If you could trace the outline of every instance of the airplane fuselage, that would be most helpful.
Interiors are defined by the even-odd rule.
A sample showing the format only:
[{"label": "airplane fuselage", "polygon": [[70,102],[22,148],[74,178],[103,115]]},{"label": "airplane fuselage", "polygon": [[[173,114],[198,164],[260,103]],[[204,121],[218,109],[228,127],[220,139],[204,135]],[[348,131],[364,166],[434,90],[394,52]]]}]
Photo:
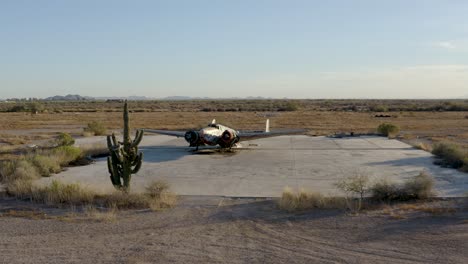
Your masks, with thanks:
[{"label": "airplane fuselage", "polygon": [[210,124],[209,126],[201,129],[197,131],[195,130],[187,131],[185,135],[186,141],[192,146],[199,147],[197,146],[209,145],[213,146],[215,145],[219,145],[222,147],[231,147],[239,141],[238,131],[228,127],[218,124]]},{"label": "airplane fuselage", "polygon": [[196,147],[208,145],[213,146],[218,145],[222,148],[230,148],[240,141],[240,137],[247,138],[257,137],[261,136],[263,137],[271,135],[269,129],[269,119],[266,120],[266,126],[264,131],[241,132],[220,124],[217,124],[214,118],[211,123],[207,127],[197,130],[190,130],[185,132],[181,131],[155,130],[151,129],[147,129],[144,131],[166,135],[180,137],[184,137],[187,142],[188,142],[190,147]]}]

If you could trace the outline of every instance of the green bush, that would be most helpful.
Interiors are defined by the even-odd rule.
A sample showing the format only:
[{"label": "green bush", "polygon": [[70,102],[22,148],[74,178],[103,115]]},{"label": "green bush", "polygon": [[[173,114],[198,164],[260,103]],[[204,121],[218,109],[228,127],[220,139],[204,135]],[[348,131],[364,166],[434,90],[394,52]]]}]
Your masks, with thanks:
[{"label": "green bush", "polygon": [[90,132],[97,136],[104,135],[108,134],[107,133],[107,129],[101,122],[95,121],[88,123],[86,128],[83,130],[86,132]]},{"label": "green bush", "polygon": [[74,144],[75,142],[75,141],[71,135],[67,133],[60,133],[55,142],[59,146],[70,146]]},{"label": "green bush", "polygon": [[26,106],[23,104],[19,105],[17,105],[10,107],[12,108],[7,109],[7,112],[26,112],[27,110]]},{"label": "green bush", "polygon": [[388,123],[381,123],[383,124],[379,125],[377,129],[378,133],[384,136],[390,137],[394,137],[395,136],[399,133],[400,129],[398,126]]},{"label": "green bush", "polygon": [[443,166],[449,167],[456,168],[456,169],[468,166],[466,162],[468,159],[468,153],[458,146],[452,143],[446,142],[434,143],[432,153],[440,159],[439,164]]},{"label": "green bush", "polygon": [[28,108],[31,113],[34,114],[40,113],[44,111],[45,109],[44,105],[38,102],[31,102],[30,104],[29,102]]},{"label": "green bush", "polygon": [[284,105],[278,108],[278,111],[296,111],[300,109],[300,107],[298,103],[293,101],[290,101],[288,102]]},{"label": "green bush", "polygon": [[388,107],[384,105],[374,105],[376,106],[371,106],[370,109],[371,111],[376,112],[386,112],[388,111]]},{"label": "green bush", "polygon": [[51,151],[50,156],[52,156],[61,166],[65,166],[69,164],[69,163],[78,159],[82,157],[83,156],[83,152],[80,148],[72,146],[63,146],[55,148]]}]

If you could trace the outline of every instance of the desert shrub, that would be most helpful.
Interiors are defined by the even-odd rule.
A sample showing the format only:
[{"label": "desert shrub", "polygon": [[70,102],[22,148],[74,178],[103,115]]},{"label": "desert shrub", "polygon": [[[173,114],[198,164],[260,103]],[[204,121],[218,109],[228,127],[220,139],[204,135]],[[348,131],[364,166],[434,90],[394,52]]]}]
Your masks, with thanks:
[{"label": "desert shrub", "polygon": [[101,135],[105,135],[107,133],[107,129],[106,128],[102,123],[97,121],[93,121],[93,122],[88,123],[86,128],[84,128],[84,132],[88,132],[92,133],[97,136]]},{"label": "desert shrub", "polygon": [[11,160],[9,161],[4,161],[0,162],[0,182],[6,182],[10,180],[12,180],[13,176],[14,171],[15,173],[16,165],[17,161]]},{"label": "desert shrub", "polygon": [[286,187],[283,192],[281,197],[278,202],[278,205],[280,209],[290,212],[301,211],[308,210],[316,208],[327,209],[341,209],[346,207],[346,199],[341,197],[326,197],[319,193],[315,192],[308,192],[304,190],[300,190],[299,192],[294,192],[290,187]]},{"label": "desert shrub", "polygon": [[342,179],[336,183],[336,187],[344,192],[348,195],[355,196],[353,195],[358,195],[358,201],[357,210],[359,211],[362,206],[362,202],[365,195],[370,189],[370,181],[369,177],[365,172],[357,171],[351,176]]},{"label": "desert shrub", "polygon": [[404,193],[409,197],[407,198],[418,199],[425,199],[430,197],[433,193],[434,181],[432,177],[427,172],[423,171],[418,175],[411,179],[405,182],[405,183],[403,187],[403,193]]},{"label": "desert shrub", "polygon": [[422,199],[426,199],[432,196],[433,194],[434,181],[432,176],[426,172],[422,171],[416,176],[408,180],[402,184],[391,183],[385,180],[380,182],[375,183],[371,188],[371,197],[377,200],[384,201],[402,201]]},{"label": "desert shrub", "polygon": [[377,182],[370,188],[371,196],[373,198],[380,201],[389,201],[401,199],[402,192],[401,187],[396,184],[384,179],[384,180]]},{"label": "desert shrub", "polygon": [[432,153],[440,159],[439,164],[443,166],[451,167],[456,169],[461,168],[466,165],[465,161],[468,157],[468,153],[458,146],[452,143],[446,142],[440,142],[434,144],[433,148]]},{"label": "desert shrub", "polygon": [[67,133],[60,133],[55,142],[57,145],[58,146],[70,146],[74,144],[75,142],[75,141],[71,135]]},{"label": "desert shrub", "polygon": [[32,191],[33,187],[32,180],[28,179],[19,178],[12,181],[6,182],[5,187],[7,194],[14,196],[21,199],[30,198]]},{"label": "desert shrub", "polygon": [[355,194],[359,195],[360,198],[363,198],[365,194],[369,191],[369,185],[370,181],[369,177],[366,173],[360,172],[356,172],[355,174],[346,178],[341,179],[338,183],[336,183],[337,188],[349,194]]},{"label": "desert shrub", "polygon": [[54,159],[57,161],[60,166],[65,166],[78,159],[82,157],[83,156],[83,152],[80,148],[72,146],[62,146],[52,150],[49,155]]},{"label": "desert shrub", "polygon": [[1,177],[1,182],[4,183],[7,194],[20,198],[24,198],[28,196],[31,192],[32,184],[32,180],[40,178],[40,174],[34,165],[30,161],[23,159],[18,160],[2,162],[0,171]]},{"label": "desert shrub", "polygon": [[290,102],[287,102],[284,106],[279,108],[278,111],[296,111],[300,109],[300,107],[298,103],[293,101],[288,101]]},{"label": "desert shrub", "polygon": [[46,155],[38,154],[33,154],[28,157],[28,158],[37,169],[40,175],[45,176],[43,177],[48,177],[53,173],[57,173],[61,171],[61,169],[59,161],[50,156]]},{"label": "desert shrub", "polygon": [[17,105],[10,107],[12,108],[7,109],[7,112],[25,112],[27,111],[27,107],[26,109],[25,105],[21,104],[22,105]]},{"label": "desert shrub", "polygon": [[399,133],[400,129],[398,126],[388,123],[383,123],[378,126],[377,131],[380,134],[384,136],[390,137],[394,137],[395,136]]},{"label": "desert shrub", "polygon": [[36,114],[44,111],[45,109],[44,105],[38,102],[33,102],[29,103],[28,107],[29,111],[33,114]]},{"label": "desert shrub", "polygon": [[13,180],[19,179],[28,180],[32,180],[40,178],[40,174],[37,168],[29,161],[25,159],[22,159],[14,162],[14,171],[12,175],[13,176]]},{"label": "desert shrub", "polygon": [[370,111],[375,112],[386,112],[388,111],[388,107],[384,105],[375,105],[370,107]]}]

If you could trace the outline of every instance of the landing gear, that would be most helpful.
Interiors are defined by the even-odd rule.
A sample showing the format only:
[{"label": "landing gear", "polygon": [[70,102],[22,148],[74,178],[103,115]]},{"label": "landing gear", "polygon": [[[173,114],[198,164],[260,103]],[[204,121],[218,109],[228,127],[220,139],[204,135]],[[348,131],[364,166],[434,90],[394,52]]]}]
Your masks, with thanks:
[{"label": "landing gear", "polygon": [[239,142],[240,139],[239,136],[236,136],[231,142],[229,148],[230,151],[234,145]]}]

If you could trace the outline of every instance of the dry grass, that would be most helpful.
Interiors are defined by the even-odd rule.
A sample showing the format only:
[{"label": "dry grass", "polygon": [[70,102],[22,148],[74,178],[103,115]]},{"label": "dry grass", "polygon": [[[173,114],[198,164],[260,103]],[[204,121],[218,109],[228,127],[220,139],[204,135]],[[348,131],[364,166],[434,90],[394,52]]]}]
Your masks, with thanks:
[{"label": "dry grass", "polygon": [[82,134],[83,137],[90,137],[94,136],[94,133],[89,131],[83,131]]},{"label": "dry grass", "polygon": [[87,205],[83,207],[83,213],[78,213],[74,207],[70,209],[70,211],[65,214],[48,214],[40,210],[34,209],[11,209],[4,212],[0,212],[0,217],[8,217],[23,218],[32,220],[36,220],[53,219],[66,222],[88,221],[105,222],[114,222],[117,220],[118,212],[117,208],[107,208],[99,209],[92,205]]},{"label": "dry grass", "polygon": [[106,144],[104,143],[99,143],[95,144],[83,144],[78,147],[82,150],[83,156],[91,156],[91,157],[108,155],[109,153],[109,151]]},{"label": "dry grass", "polygon": [[0,213],[0,217],[13,217],[30,219],[34,220],[48,219],[52,218],[45,213],[41,211],[35,210],[8,210],[8,211]]},{"label": "dry grass", "polygon": [[149,208],[149,199],[145,195],[137,193],[128,193],[121,191],[116,191],[110,194],[102,195],[97,197],[97,203],[101,203],[108,207],[115,207],[119,209],[144,209]]},{"label": "dry grass", "polygon": [[173,207],[177,202],[177,196],[169,190],[169,183],[162,181],[155,181],[147,185],[145,194],[149,197],[149,207],[155,211],[167,208]]},{"label": "dry grass", "polygon": [[417,143],[413,146],[417,149],[423,150],[429,152],[433,151],[432,150],[432,146],[429,144],[421,142]]},{"label": "dry grass", "polygon": [[156,181],[148,186],[145,193],[127,193],[120,191],[116,191],[110,194],[102,195],[83,187],[78,184],[67,184],[54,180],[49,186],[35,186],[30,178],[19,178],[9,181],[6,185],[7,193],[12,196],[22,199],[27,199],[35,202],[44,203],[48,205],[58,206],[93,205],[103,205],[109,208],[122,209],[150,209],[154,211],[170,208],[176,205],[177,201],[177,196],[169,190],[169,186],[166,182]]},{"label": "dry grass", "polygon": [[336,197],[326,197],[319,193],[313,192],[308,192],[304,190],[301,190],[297,192],[293,191],[290,187],[286,187],[283,192],[281,197],[278,203],[280,209],[290,212],[302,211],[316,208],[319,209],[342,209],[346,208],[348,204],[346,198]]},{"label": "dry grass", "polygon": [[18,180],[11,181],[6,183],[5,186],[8,194],[19,198],[22,199],[30,198],[33,190],[33,185],[31,180],[25,179],[16,179]]},{"label": "dry grass", "polygon": [[117,216],[118,210],[115,206],[109,208],[103,209],[97,209],[95,206],[91,205],[86,205],[84,208],[84,213],[87,219],[99,222],[114,222],[117,220]]},{"label": "dry grass", "polygon": [[392,206],[388,205],[381,211],[384,214],[389,216],[394,219],[403,219],[407,218],[410,214],[419,213],[429,214],[435,216],[445,215],[449,214],[453,214],[457,212],[457,209],[452,206],[454,205],[446,204],[441,204],[426,202],[422,203],[418,202],[419,203],[405,203],[401,204],[401,203],[393,205]]},{"label": "dry grass", "polygon": [[[296,112],[277,112],[270,119],[272,129],[277,128],[302,128],[311,130],[317,135],[326,135],[338,132],[346,132],[353,131],[357,133],[366,133],[374,130],[384,120],[375,117],[372,113],[361,112],[319,111],[307,108]],[[139,112],[131,113],[132,123],[133,128],[144,128],[180,130],[193,128],[200,124],[206,124],[214,118],[218,120],[228,120],[235,129],[264,129],[265,118],[261,113],[253,111],[249,112],[199,112],[188,109],[171,110],[157,113]],[[468,146],[463,137],[468,131],[465,117],[466,113],[460,112],[401,112],[397,118],[392,118],[391,123],[399,126],[403,134],[412,134],[421,138],[444,137],[451,134],[451,139],[460,144]],[[33,117],[19,113],[0,113],[0,121],[3,129],[20,129],[43,128],[53,126],[58,128],[63,127],[64,129],[72,125],[84,126],[88,123],[94,121],[100,121],[107,127],[111,129],[117,129],[121,127],[121,105],[119,105],[119,112],[97,112],[77,113],[69,112],[61,114],[41,114]]]},{"label": "dry grass", "polygon": [[84,188],[78,184],[65,184],[58,181],[54,180],[50,185],[45,187],[41,187],[33,186],[31,194],[31,199],[38,202],[42,202],[49,205],[59,205],[63,204],[70,205],[82,205],[91,203],[94,201],[96,194],[88,189]]},{"label": "dry grass", "polygon": [[149,208],[154,211],[160,210],[173,207],[177,202],[177,196],[169,190],[169,186],[166,182],[160,181],[154,181],[147,186],[145,193],[128,193],[120,191],[116,191],[111,194],[100,197],[100,201],[101,200],[108,206],[114,206],[120,209],[144,209]]}]

